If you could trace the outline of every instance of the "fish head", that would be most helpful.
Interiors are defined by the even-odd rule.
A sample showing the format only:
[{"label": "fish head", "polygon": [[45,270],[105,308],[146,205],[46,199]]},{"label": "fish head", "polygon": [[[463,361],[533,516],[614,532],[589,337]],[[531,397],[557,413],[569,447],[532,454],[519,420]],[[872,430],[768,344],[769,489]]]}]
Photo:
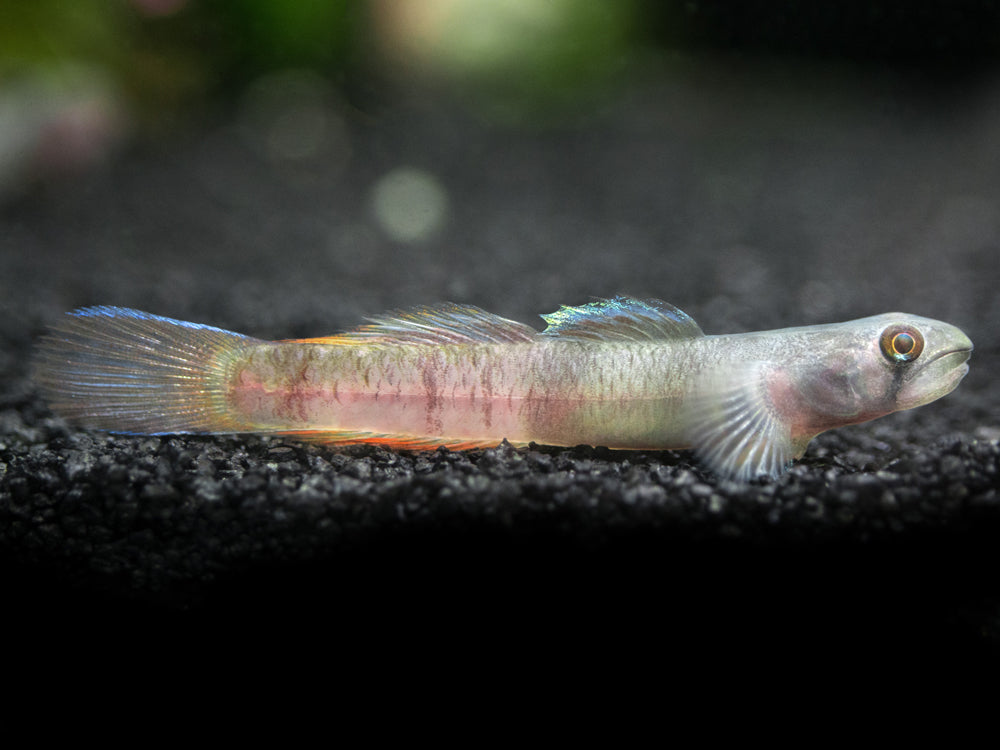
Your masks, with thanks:
[{"label": "fish head", "polygon": [[877,317],[886,320],[878,339],[878,353],[882,355],[883,380],[887,383],[886,399],[894,401],[894,411],[910,409],[932,402],[954,390],[969,370],[968,361],[973,350],[973,344],[967,335],[955,326],[931,319],[912,315],[894,313]]},{"label": "fish head", "polygon": [[897,411],[909,409],[929,403],[952,391],[968,371],[968,361],[973,348],[972,342],[960,329],[947,323],[906,313],[888,313],[843,323],[805,329],[799,365],[791,369],[785,393],[794,391],[794,397],[786,400],[795,416],[795,433],[816,434],[831,428],[865,421]]},{"label": "fish head", "polygon": [[744,359],[707,374],[702,389],[692,398],[686,418],[691,430],[691,444],[701,458],[719,474],[745,480],[761,475],[778,476],[791,460],[801,456],[812,438],[827,430],[872,419],[935,401],[955,388],[967,372],[973,344],[961,330],[949,324],[905,313],[891,313],[837,324],[802,327],[745,335]]}]

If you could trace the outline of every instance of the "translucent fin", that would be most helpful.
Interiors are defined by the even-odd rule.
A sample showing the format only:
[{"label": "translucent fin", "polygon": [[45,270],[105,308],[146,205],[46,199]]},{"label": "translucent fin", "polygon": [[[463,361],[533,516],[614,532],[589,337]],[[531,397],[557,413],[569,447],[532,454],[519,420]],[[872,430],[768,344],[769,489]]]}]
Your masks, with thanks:
[{"label": "translucent fin", "polygon": [[431,450],[441,446],[454,450],[463,450],[475,448],[485,448],[498,446],[501,441],[495,438],[483,439],[456,438],[450,439],[437,437],[402,435],[349,431],[321,431],[299,430],[274,433],[299,440],[327,444],[345,445],[356,444],[375,444],[394,449],[413,450]]},{"label": "translucent fin", "polygon": [[338,335],[320,338],[296,340],[313,343],[354,345],[380,343],[431,345],[487,343],[524,343],[537,341],[539,333],[529,326],[487,312],[477,307],[465,305],[444,304],[392,312],[369,319],[370,323]]},{"label": "translucent fin", "polygon": [[762,476],[777,477],[784,472],[793,459],[801,455],[808,440],[803,443],[793,441],[789,427],[781,418],[767,398],[766,378],[769,365],[757,363],[707,376],[704,394],[693,399],[687,418],[691,427],[691,442],[697,456],[719,476],[746,481]]},{"label": "translucent fin", "polygon": [[116,432],[147,434],[194,432],[231,432],[247,428],[233,421],[226,411],[226,366],[244,345],[258,340],[213,327],[169,319],[126,308],[110,307],[82,308],[63,317],[40,342],[35,359],[35,379],[54,412],[75,423],[90,428]]},{"label": "translucent fin", "polygon": [[644,342],[652,340],[674,340],[700,337],[704,335],[697,323],[689,316],[674,306],[656,299],[643,300],[626,296],[617,296],[611,299],[602,299],[577,307],[564,306],[556,312],[541,316],[548,325],[542,335],[570,341],[621,341]]}]

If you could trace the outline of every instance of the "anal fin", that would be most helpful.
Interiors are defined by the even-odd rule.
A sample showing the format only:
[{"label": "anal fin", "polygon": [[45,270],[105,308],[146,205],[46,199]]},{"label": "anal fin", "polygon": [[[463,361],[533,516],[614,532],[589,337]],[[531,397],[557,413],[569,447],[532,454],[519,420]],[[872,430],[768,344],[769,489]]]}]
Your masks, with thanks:
[{"label": "anal fin", "polygon": [[402,450],[432,450],[439,447],[446,447],[452,450],[495,447],[501,442],[495,438],[447,438],[400,434],[387,434],[355,431],[317,430],[297,430],[272,433],[297,440],[332,445],[346,445],[369,444]]}]

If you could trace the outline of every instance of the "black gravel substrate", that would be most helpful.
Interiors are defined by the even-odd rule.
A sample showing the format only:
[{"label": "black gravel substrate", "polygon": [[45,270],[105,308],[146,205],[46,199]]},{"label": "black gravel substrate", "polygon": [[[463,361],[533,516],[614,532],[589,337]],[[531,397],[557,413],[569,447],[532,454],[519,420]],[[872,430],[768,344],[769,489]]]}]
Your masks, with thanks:
[{"label": "black gravel substrate", "polygon": [[[157,629],[192,641],[204,633],[311,634],[377,651],[580,653],[585,660],[659,662],[895,665],[985,672],[993,667],[1000,643],[1000,419],[997,368],[1000,201],[1000,82],[943,80],[839,67],[749,63],[678,63],[581,122],[531,131],[492,129],[456,109],[419,99],[363,114],[340,110],[349,150],[287,165],[256,150],[238,118],[123,154],[105,169],[62,184],[40,186],[0,207],[0,542],[6,627],[23,634],[59,622],[111,636]],[[77,431],[51,415],[29,382],[29,350],[48,322],[77,305],[119,304],[271,338],[329,334],[389,308],[447,300],[468,302],[528,323],[559,306],[618,293],[659,296],[690,312],[709,334],[842,320],[900,308],[962,326],[976,344],[970,374],[955,393],[927,408],[828,433],[779,481],[746,485],[714,479],[682,452],[616,452],[590,447],[398,452],[363,446],[338,449],[261,437],[122,437]],[[373,183],[399,165],[432,174],[448,197],[448,221],[434,237],[408,244],[385,238],[368,207]]]}]

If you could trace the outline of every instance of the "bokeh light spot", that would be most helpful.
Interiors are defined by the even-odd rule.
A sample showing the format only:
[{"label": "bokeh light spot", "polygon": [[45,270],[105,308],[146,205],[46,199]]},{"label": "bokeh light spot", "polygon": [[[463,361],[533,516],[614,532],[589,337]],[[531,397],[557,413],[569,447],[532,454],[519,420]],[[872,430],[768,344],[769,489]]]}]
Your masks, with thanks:
[{"label": "bokeh light spot", "polygon": [[422,170],[403,167],[392,170],[378,180],[372,188],[371,205],[374,218],[383,231],[394,239],[403,242],[414,242],[427,239],[439,230],[446,221],[449,201],[447,193],[436,177]]},{"label": "bokeh light spot", "polygon": [[321,76],[310,70],[284,70],[261,77],[250,86],[244,96],[241,114],[241,129],[250,146],[264,152],[272,160],[278,162],[297,162],[345,154],[349,151],[349,140],[344,125],[332,102],[333,97],[328,82]]}]

